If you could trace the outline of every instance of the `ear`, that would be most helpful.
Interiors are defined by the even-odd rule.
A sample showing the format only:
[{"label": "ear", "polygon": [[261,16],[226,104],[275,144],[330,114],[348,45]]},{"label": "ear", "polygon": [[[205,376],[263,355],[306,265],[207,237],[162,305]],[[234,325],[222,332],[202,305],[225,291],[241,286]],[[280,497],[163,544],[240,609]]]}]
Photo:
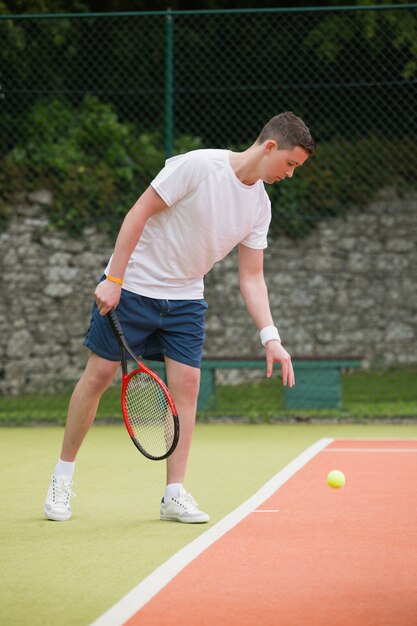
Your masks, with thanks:
[{"label": "ear", "polygon": [[278,148],[278,145],[276,141],[271,139],[264,141],[264,149],[266,154],[269,154],[275,150],[279,149]]}]

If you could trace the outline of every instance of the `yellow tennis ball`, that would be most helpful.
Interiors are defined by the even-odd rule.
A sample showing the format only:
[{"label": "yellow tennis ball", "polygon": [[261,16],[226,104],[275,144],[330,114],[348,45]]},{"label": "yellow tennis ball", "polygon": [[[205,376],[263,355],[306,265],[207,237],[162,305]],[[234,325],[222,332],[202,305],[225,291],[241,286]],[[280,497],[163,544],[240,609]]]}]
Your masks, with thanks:
[{"label": "yellow tennis ball", "polygon": [[336,489],[340,488],[344,486],[346,481],[345,476],[340,470],[334,470],[330,471],[327,477],[327,484],[331,487],[335,489]]}]

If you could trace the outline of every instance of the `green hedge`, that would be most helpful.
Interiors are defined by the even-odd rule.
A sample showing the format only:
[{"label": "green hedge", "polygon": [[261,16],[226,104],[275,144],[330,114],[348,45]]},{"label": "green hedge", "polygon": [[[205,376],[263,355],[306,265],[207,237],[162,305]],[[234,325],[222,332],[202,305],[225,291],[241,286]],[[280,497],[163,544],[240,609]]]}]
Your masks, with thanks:
[{"label": "green hedge", "polygon": [[[102,229],[117,230],[125,214],[164,164],[164,140],[159,132],[142,132],[139,126],[119,119],[111,105],[101,103],[97,98],[88,95],[79,107],[59,100],[40,102],[23,118],[21,125],[22,144],[14,147],[0,164],[0,187],[5,191],[0,206],[0,218],[3,222],[11,215],[15,193],[45,188],[53,192],[53,205],[47,208],[51,226],[66,229],[73,234],[79,234],[85,226],[93,224]],[[296,238],[306,236],[323,218],[344,215],[349,208],[364,206],[372,200],[380,189],[390,186],[401,192],[416,185],[412,166],[415,147],[411,138],[402,138],[395,141],[374,134],[352,142],[340,137],[318,145],[315,157],[308,160],[301,170],[296,172],[293,179],[268,188],[273,208],[272,235],[283,234]],[[174,154],[202,147],[201,139],[182,135],[175,140]]]},{"label": "green hedge", "polygon": [[413,165],[415,149],[414,142],[409,138],[399,139],[395,142],[382,136],[372,135],[352,143],[342,138],[336,138],[326,143],[318,144],[315,157],[309,159],[303,167],[295,171],[294,178],[267,188],[273,208],[272,234],[286,234],[296,238],[306,236],[321,219],[344,215],[352,207],[364,207],[375,198],[379,191],[388,187],[394,187],[400,195],[417,186]]},{"label": "green hedge", "polygon": [[[158,132],[150,133],[141,132],[140,128],[131,123],[120,121],[112,107],[91,96],[87,96],[79,108],[58,100],[38,103],[23,119],[21,133],[26,139],[23,144],[14,147],[0,165],[0,185],[7,193],[0,210],[3,220],[10,215],[14,195],[19,192],[45,188],[53,192],[53,205],[48,208],[51,226],[66,229],[73,234],[78,234],[85,226],[94,224],[103,229],[114,229],[118,227],[124,215],[164,164],[164,140]],[[199,138],[180,136],[174,144],[175,152],[183,152],[201,147]]]}]

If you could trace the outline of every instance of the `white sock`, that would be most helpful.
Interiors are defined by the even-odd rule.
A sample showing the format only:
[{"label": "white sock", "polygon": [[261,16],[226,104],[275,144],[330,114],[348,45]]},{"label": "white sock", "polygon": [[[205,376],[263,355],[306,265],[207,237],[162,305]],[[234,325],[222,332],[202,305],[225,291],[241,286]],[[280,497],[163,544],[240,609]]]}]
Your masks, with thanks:
[{"label": "white sock", "polygon": [[75,461],[73,462],[67,462],[60,459],[59,459],[56,465],[54,474],[59,475],[64,475],[69,477],[72,479],[75,467]]},{"label": "white sock", "polygon": [[182,483],[172,483],[167,485],[165,490],[164,499],[165,501],[169,500],[173,497],[179,497],[184,489]]}]

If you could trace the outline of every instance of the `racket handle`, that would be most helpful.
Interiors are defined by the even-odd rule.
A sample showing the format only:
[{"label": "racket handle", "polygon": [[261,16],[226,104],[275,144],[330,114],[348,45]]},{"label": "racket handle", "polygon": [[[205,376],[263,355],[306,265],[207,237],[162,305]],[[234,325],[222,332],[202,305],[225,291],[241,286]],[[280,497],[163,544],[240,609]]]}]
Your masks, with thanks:
[{"label": "racket handle", "polygon": [[112,309],[114,308],[110,309],[106,316],[107,317],[110,324],[110,325],[117,336],[122,337],[124,336],[122,328],[119,321],[116,313],[114,309]]}]

